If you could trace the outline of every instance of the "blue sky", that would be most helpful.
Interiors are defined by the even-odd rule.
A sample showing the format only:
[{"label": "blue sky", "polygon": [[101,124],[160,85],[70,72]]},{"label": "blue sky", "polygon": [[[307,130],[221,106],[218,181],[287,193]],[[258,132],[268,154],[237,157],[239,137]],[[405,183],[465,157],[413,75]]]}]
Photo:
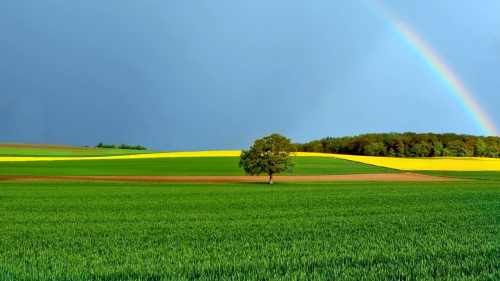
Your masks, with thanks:
[{"label": "blue sky", "polygon": [[[418,57],[360,1],[92,1],[7,1],[0,11],[0,142],[43,143],[93,146],[100,142],[138,144],[157,150],[205,150],[246,148],[256,139],[275,132],[285,135],[298,143],[330,136],[341,136],[375,132],[447,132],[480,134],[443,85]],[[500,26],[500,0],[472,1],[449,1],[378,1],[419,33],[448,64],[469,88],[496,125],[500,125]]]}]

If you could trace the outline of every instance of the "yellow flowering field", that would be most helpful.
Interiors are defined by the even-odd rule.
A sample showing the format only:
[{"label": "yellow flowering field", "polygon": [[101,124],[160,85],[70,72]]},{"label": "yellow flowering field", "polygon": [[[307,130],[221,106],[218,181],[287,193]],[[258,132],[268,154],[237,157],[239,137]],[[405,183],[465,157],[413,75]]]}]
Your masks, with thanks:
[{"label": "yellow flowering field", "polygon": [[[299,152],[294,155],[300,157],[326,157],[343,159],[366,164],[383,167],[401,170],[416,171],[500,171],[500,159],[488,158],[466,158],[450,157],[428,158],[402,158],[380,157],[332,154],[320,153]],[[236,157],[240,155],[240,151],[234,150],[232,151],[201,151],[179,152],[141,154],[113,156],[85,157],[0,157],[0,162],[46,161],[92,160],[113,159],[135,159],[158,158],[195,157]]]},{"label": "yellow flowering field", "polygon": [[347,155],[334,155],[335,158],[343,159],[367,164],[401,170],[414,171],[500,171],[500,159],[490,158],[457,157],[422,158],[403,158],[381,157]]},{"label": "yellow flowering field", "polygon": [[295,156],[324,157],[330,157],[347,160],[377,166],[408,171],[500,171],[500,159],[494,158],[460,157],[447,157],[425,158],[404,158],[382,157],[369,156],[347,155],[337,154],[315,153],[300,152]]},{"label": "yellow flowering field", "polygon": [[91,160],[114,159],[135,159],[158,158],[165,158],[188,157],[229,157],[240,156],[240,151],[193,151],[189,152],[177,152],[159,153],[141,154],[127,155],[109,156],[87,157],[0,157],[0,162],[14,162],[37,161],[59,161],[82,160]]}]

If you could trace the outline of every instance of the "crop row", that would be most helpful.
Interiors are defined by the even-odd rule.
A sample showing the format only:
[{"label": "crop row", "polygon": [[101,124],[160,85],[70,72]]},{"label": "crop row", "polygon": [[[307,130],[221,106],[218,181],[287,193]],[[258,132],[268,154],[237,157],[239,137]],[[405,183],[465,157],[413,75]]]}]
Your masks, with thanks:
[{"label": "crop row", "polygon": [[411,280],[437,278],[460,280],[479,279],[499,280],[500,275],[500,190],[496,182],[408,183],[279,183],[272,187],[260,184],[161,184],[78,182],[1,182],[0,187],[0,280],[185,280],[190,279],[213,280],[305,280],[360,279],[373,280]]}]

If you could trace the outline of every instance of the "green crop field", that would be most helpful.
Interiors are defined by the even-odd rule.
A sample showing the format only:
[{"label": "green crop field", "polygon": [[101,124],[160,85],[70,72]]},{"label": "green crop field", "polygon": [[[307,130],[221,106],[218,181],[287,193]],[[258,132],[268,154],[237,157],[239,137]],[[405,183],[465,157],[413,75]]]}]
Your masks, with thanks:
[{"label": "green crop field", "polygon": [[500,180],[500,172],[496,171],[441,171],[419,171],[418,173],[429,175],[438,176],[469,179],[486,180]]},{"label": "green crop field", "polygon": [[236,184],[188,184],[88,182],[0,182],[0,280],[288,280],[416,280],[427,279],[468,280],[500,280],[500,185],[492,180],[471,182],[407,183],[383,182],[316,183]]},{"label": "green crop field", "polygon": [[[73,175],[244,175],[243,169],[238,167],[239,157],[197,157],[195,158],[165,158],[143,159],[97,160],[51,161],[29,162],[0,162],[0,175],[43,175],[50,176]],[[346,174],[375,173],[395,173],[399,171],[384,168],[371,166],[340,159],[312,157],[297,157],[293,159],[296,163],[296,169],[293,175],[323,175]]]},{"label": "green crop field", "polygon": [[51,149],[29,148],[20,148],[4,147],[0,147],[0,156],[6,156],[29,157],[85,157],[102,156],[125,155],[152,153],[157,151],[142,150],[120,149],[84,149],[80,150],[68,149]]}]

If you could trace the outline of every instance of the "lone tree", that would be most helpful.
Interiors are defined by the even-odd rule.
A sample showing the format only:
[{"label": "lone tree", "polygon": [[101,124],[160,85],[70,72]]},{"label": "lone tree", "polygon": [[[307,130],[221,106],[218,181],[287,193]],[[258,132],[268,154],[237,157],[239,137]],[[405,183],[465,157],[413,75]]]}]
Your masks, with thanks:
[{"label": "lone tree", "polygon": [[287,172],[292,173],[295,165],[290,154],[295,151],[294,146],[292,145],[290,140],[285,137],[278,134],[272,134],[272,135],[256,140],[253,146],[248,150],[244,150],[241,152],[239,166],[244,168],[247,175],[259,175],[265,173],[269,175],[269,184],[273,184],[273,175],[283,172]]}]

